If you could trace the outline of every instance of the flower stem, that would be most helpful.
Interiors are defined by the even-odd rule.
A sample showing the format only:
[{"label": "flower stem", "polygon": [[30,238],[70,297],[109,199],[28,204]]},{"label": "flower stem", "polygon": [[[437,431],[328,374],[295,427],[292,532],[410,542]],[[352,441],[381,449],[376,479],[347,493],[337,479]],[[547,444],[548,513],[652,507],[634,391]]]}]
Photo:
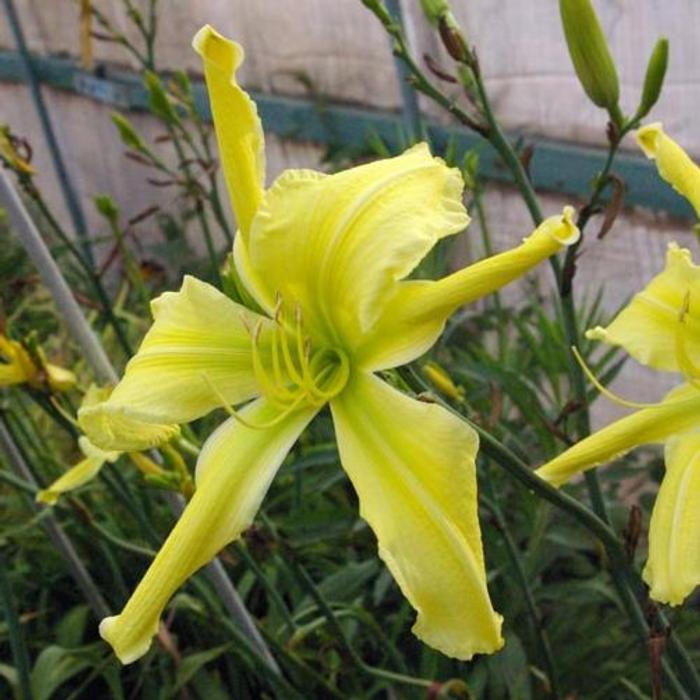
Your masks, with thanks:
[{"label": "flower stem", "polygon": [[561,694],[555,662],[547,633],[543,626],[541,613],[538,608],[533,595],[518,548],[513,538],[500,506],[499,500],[493,485],[489,464],[487,463],[484,473],[487,496],[481,496],[482,501],[492,513],[496,526],[503,538],[518,582],[522,591],[530,620],[533,634],[537,641],[540,649],[540,654],[545,665],[550,686],[549,693],[552,698],[560,698]]},{"label": "flower stem", "polygon": [[[430,394],[433,400],[470,425],[480,435],[480,447],[496,464],[537,495],[571,516],[602,542],[610,561],[615,582],[620,575],[621,583],[618,590],[623,604],[642,642],[647,645],[650,630],[638,599],[633,593],[643,592],[643,585],[637,573],[628,565],[624,547],[614,530],[600,517],[567,493],[555,488],[540,478],[507,447],[483,428],[475,423],[431,392],[430,388],[413,368],[408,367],[398,370],[409,387],[422,394]],[[668,641],[668,650],[678,673],[683,680],[682,686],[667,658],[662,659],[664,673],[680,698],[700,698],[700,679],[686,650],[676,635],[670,634]],[[661,625],[667,628],[667,623],[662,613],[658,613]]]}]

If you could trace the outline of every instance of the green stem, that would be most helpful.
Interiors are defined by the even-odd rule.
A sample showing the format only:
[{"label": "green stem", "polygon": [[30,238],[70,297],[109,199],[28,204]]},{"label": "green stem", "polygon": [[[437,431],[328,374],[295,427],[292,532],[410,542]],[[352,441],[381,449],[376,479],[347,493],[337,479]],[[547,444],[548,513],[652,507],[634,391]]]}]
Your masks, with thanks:
[{"label": "green stem", "polygon": [[558,675],[548,636],[542,621],[542,616],[538,608],[526,574],[519,550],[513,538],[500,506],[497,494],[494,488],[489,466],[487,463],[484,472],[487,497],[483,495],[481,499],[490,510],[495,520],[496,525],[503,539],[524,598],[530,621],[533,634],[539,646],[541,657],[546,669],[550,685],[549,693],[552,698],[561,698],[561,692],[558,680]]},{"label": "green stem", "polygon": [[[602,542],[610,561],[612,574],[623,572],[625,585],[618,589],[624,606],[641,640],[645,646],[649,638],[649,628],[638,599],[631,592],[645,590],[639,576],[628,564],[624,546],[610,525],[574,498],[550,485],[539,477],[508,448],[492,435],[431,392],[430,388],[413,368],[406,367],[399,370],[404,380],[413,390],[423,394],[430,394],[433,400],[470,425],[480,435],[480,445],[483,452],[508,473],[537,495],[570,515]],[[683,681],[682,686],[665,657],[662,661],[665,674],[675,689],[687,689],[692,695],[684,691],[679,697],[700,698],[700,680],[687,652],[677,636],[672,634],[668,641],[669,653]],[[663,614],[659,612],[659,618],[663,627],[667,625]]]},{"label": "green stem", "polygon": [[[220,287],[221,282],[218,257],[215,248],[211,231],[202,206],[198,193],[195,192],[195,212],[199,223],[203,233],[212,269],[213,278]],[[168,125],[169,132],[179,160],[181,168],[185,175],[188,187],[193,187],[199,189],[199,183],[193,176],[177,132],[172,125]]]},{"label": "green stem", "polygon": [[261,584],[278,610],[284,621],[290,635],[294,633],[297,627],[287,606],[273,584],[271,584],[253,556],[252,556],[243,542],[236,542],[234,546],[236,553],[242,558]]},{"label": "green stem", "polygon": [[114,314],[111,302],[99,275],[66,233],[47,205],[40,191],[32,182],[23,184],[25,191],[58,238],[66,247],[83,270],[85,277],[92,287],[99,301],[106,319],[113,328],[118,342],[127,357],[131,357],[133,351],[120,323]]},{"label": "green stem", "polygon": [[353,661],[358,667],[369,675],[388,681],[427,688],[433,686],[433,681],[415,677],[375,667],[365,663],[353,647],[337,617],[316,586],[306,570],[297,559],[296,555],[286,543],[281,542],[287,555],[285,559],[294,574],[312,598],[338,637],[342,641]]},{"label": "green stem", "polygon": [[30,681],[30,661],[23,629],[18,615],[14,598],[7,573],[9,570],[8,563],[0,553],[0,600],[3,606],[12,655],[19,680],[20,698],[24,700],[32,700],[33,696]]}]

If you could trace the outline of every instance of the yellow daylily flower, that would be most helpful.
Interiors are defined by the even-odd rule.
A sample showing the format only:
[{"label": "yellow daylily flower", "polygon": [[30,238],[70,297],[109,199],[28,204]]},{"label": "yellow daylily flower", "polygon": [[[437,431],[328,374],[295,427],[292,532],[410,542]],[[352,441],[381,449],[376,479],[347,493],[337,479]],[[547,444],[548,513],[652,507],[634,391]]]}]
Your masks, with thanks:
[{"label": "yellow daylily flower", "polygon": [[57,479],[48,487],[39,491],[36,496],[36,501],[48,505],[54,505],[63,493],[73,490],[92,480],[99,472],[103,465],[107,462],[115,462],[122,453],[114,451],[103,451],[95,446],[84,436],[80,436],[78,442],[84,458]]},{"label": "yellow daylily flower", "polygon": [[[58,478],[45,489],[40,490],[36,496],[36,501],[48,505],[54,505],[62,494],[74,490],[95,478],[106,462],[114,463],[122,455],[122,451],[102,450],[95,445],[83,434],[78,439],[79,447],[85,457]],[[80,410],[89,409],[106,401],[112,393],[112,388],[91,385],[85,393]],[[136,452],[130,452],[129,457],[143,474],[161,474],[162,470],[147,456]],[[154,426],[148,424],[140,425],[135,422],[128,422],[128,435],[141,435],[141,441],[149,445],[156,444],[154,440]],[[161,429],[160,436],[162,442],[179,434],[179,426],[157,426]]]},{"label": "yellow daylily flower", "polygon": [[76,377],[71,371],[43,360],[43,355],[39,356],[41,364],[35,362],[22,344],[10,339],[0,333],[0,357],[3,361],[0,365],[0,387],[18,384],[27,384],[34,388],[40,388],[47,384],[50,389],[55,392],[67,391],[76,384]]},{"label": "yellow daylily flower", "polygon": [[677,143],[664,133],[662,123],[653,123],[639,129],[636,134],[639,145],[648,158],[655,160],[660,176],[689,201],[700,218],[700,169]]},{"label": "yellow daylily flower", "polygon": [[518,247],[436,281],[408,281],[404,279],[440,238],[460,232],[469,222],[462,200],[462,177],[421,144],[400,155],[332,175],[305,170],[287,170],[265,191],[263,134],[254,103],[235,81],[244,50],[206,26],[195,36],[194,47],[202,57],[223,168],[240,228],[234,248],[235,272],[264,313],[259,314],[234,302],[213,287],[188,275],[178,293],[166,293],[153,302],[154,323],[110,398],[101,405],[80,411],[79,420],[90,439],[103,449],[137,449],[146,445],[121,432],[120,423],[133,420],[159,425],[191,421],[224,404],[232,416],[208,438],[197,461],[195,494],[120,615],[104,619],[99,629],[124,664],[136,660],[148,650],[162,612],[177,587],[250,525],[274,475],[300,434],[323,406],[330,403],[342,463],[360,497],[361,513],[377,535],[380,554],[418,615],[414,630],[422,640],[449,655],[465,659],[501,648],[501,618],[493,609],[487,588],[477,509],[475,462],[478,434],[440,406],[411,399],[383,382],[374,372],[411,361],[425,352],[437,339],[449,315],[460,306],[510,282],[578,237],[570,208],[543,223]]},{"label": "yellow daylily flower", "polygon": [[[673,605],[681,604],[700,582],[700,267],[694,265],[689,251],[671,242],[668,248],[665,269],[650,282],[606,328],[597,327],[588,331],[587,337],[622,347],[639,362],[659,370],[681,373],[686,381],[673,390],[658,404],[639,405],[639,410],[615,422],[581,441],[537,470],[538,475],[558,487],[576,474],[621,456],[637,445],[660,443],[665,445],[666,472],[653,509],[649,532],[649,556],[643,575],[653,599]],[[645,152],[656,159],[661,176],[692,201],[697,210],[700,205],[700,172],[679,146],[663,133],[661,126],[655,124],[639,130],[637,139]]]}]

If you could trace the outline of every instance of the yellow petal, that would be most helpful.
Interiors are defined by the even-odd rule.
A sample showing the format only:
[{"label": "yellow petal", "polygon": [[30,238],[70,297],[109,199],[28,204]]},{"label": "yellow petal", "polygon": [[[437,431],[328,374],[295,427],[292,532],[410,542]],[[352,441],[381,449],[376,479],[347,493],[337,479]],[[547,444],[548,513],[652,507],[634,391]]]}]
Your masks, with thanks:
[{"label": "yellow petal", "polygon": [[84,435],[79,438],[80,447],[86,457],[79,462],[45,489],[37,492],[36,501],[49,505],[56,503],[61,494],[76,489],[94,478],[99,472],[106,461],[113,462],[119,457],[119,452],[105,452],[93,445]]},{"label": "yellow petal", "polygon": [[652,279],[645,289],[635,295],[630,303],[613,321],[607,328],[597,327],[588,331],[587,337],[600,340],[622,347],[638,361],[659,370],[676,371],[680,369],[676,349],[676,337],[680,316],[687,294],[689,303],[684,323],[685,347],[689,357],[700,361],[700,267],[693,264],[690,252],[671,242],[668,247],[665,270]]},{"label": "yellow petal", "polygon": [[[269,428],[255,430],[244,426],[232,418],[221,426],[207,441],[200,455],[197,468],[197,488],[193,497],[121,613],[103,620],[100,626],[100,634],[112,647],[122,663],[131,663],[146,653],[157,630],[159,618],[172,595],[190,576],[210,560],[226,545],[237,538],[251,523],[275,473],[299,435],[318,409],[302,408]],[[269,421],[280,413],[264,399],[259,399],[245,408],[242,413],[246,420],[260,424]]]},{"label": "yellow petal", "polygon": [[636,446],[661,442],[674,435],[688,431],[700,425],[700,390],[688,385],[683,385],[671,391],[657,406],[640,410],[612,423],[581,441],[538,469],[536,474],[558,488],[576,474],[617,458]]},{"label": "yellow petal", "polygon": [[358,493],[362,517],[369,523],[378,539],[379,552],[406,597],[419,614],[413,632],[429,645],[450,656],[468,660],[473,654],[494,652],[502,646],[501,617],[493,610],[487,589],[478,516],[475,459],[478,447],[478,436],[469,426],[439,406],[414,400],[395,390],[374,376],[358,374],[331,404],[342,463]]},{"label": "yellow petal", "polygon": [[57,392],[67,391],[74,387],[77,382],[77,378],[73,372],[65,368],[53,364],[47,363],[44,368],[46,372],[49,385],[52,391]]},{"label": "yellow petal", "polygon": [[193,47],[203,59],[206,81],[222,166],[241,234],[246,238],[253,218],[263,194],[265,175],[264,135],[255,103],[237,83],[236,72],[244,60],[244,51],[240,45],[223,37],[207,24],[193,38]]},{"label": "yellow petal", "polygon": [[[79,410],[80,425],[93,442],[103,448],[133,451],[147,448],[173,435],[172,424],[188,422],[202,416],[221,405],[221,396],[234,405],[259,394],[254,372],[251,334],[260,326],[259,343],[262,352],[269,356],[272,322],[235,303],[213,287],[187,275],[179,292],[166,292],[152,303],[154,322],[137,353],[128,364],[124,376],[107,401]],[[156,426],[141,434],[140,424],[151,424]]]},{"label": "yellow petal", "polygon": [[678,606],[700,583],[700,435],[694,433],[673,438],[667,441],[665,452],[666,472],[655,503],[649,530],[649,556],[643,575],[644,579],[650,587],[650,597],[660,602]]},{"label": "yellow petal", "polygon": [[557,252],[564,246],[576,243],[580,234],[573,220],[573,208],[566,207],[562,215],[549,217],[527,237],[520,246],[480,261],[437,281],[406,281],[397,286],[391,298],[387,300],[381,316],[367,335],[360,339],[356,354],[357,363],[365,369],[374,371],[404,364],[418,357],[430,348],[440,334],[448,317],[460,306],[474,301],[498,289],[521,276],[542,261]]},{"label": "yellow petal", "polygon": [[0,363],[0,386],[8,386],[23,383],[28,380],[26,374],[22,368],[17,363],[10,363],[8,364]]},{"label": "yellow petal", "polygon": [[374,162],[331,175],[304,170],[290,170],[282,174],[265,195],[253,223],[247,252],[249,257],[247,268],[239,271],[244,279],[254,278],[253,283],[267,308],[274,304],[278,293],[289,306],[301,305],[307,325],[318,338],[331,345],[345,345],[370,325],[379,313],[383,297],[414,268],[439,239],[462,230],[469,222],[462,200],[463,183],[459,171],[447,167],[441,159],[432,157],[426,144],[419,144],[397,157]]},{"label": "yellow petal", "polygon": [[5,361],[0,363],[0,386],[5,386],[28,382],[36,382],[38,371],[27,352],[21,344],[0,334],[0,358]]},{"label": "yellow petal", "polygon": [[699,217],[700,215],[700,168],[693,162],[682,148],[672,139],[666,135],[660,123],[654,123],[639,129],[636,134],[638,143],[648,158],[655,160],[660,176],[691,203]]}]

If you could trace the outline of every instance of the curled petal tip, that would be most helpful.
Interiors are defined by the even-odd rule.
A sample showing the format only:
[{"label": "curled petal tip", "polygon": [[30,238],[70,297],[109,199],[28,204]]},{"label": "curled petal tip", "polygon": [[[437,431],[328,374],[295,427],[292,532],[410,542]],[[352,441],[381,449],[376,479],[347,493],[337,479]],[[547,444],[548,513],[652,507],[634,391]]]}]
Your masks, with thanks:
[{"label": "curled petal tip", "polygon": [[554,228],[552,232],[555,238],[563,244],[568,246],[576,243],[580,238],[580,231],[574,220],[575,214],[575,209],[571,206],[565,206],[558,222],[559,225]]},{"label": "curled petal tip", "polygon": [[645,126],[637,130],[636,135],[637,142],[647,158],[652,159],[656,157],[658,146],[658,137],[664,133],[662,122],[656,122]]},{"label": "curled petal tip", "polygon": [[43,489],[36,493],[35,502],[48,506],[54,505],[58,499],[58,494],[50,489]]},{"label": "curled petal tip", "polygon": [[131,664],[146,654],[151,645],[153,636],[157,633],[158,622],[150,635],[135,638],[129,634],[129,630],[122,619],[122,615],[117,615],[104,618],[99,625],[99,634],[113,649],[116,656],[123,665]]}]

